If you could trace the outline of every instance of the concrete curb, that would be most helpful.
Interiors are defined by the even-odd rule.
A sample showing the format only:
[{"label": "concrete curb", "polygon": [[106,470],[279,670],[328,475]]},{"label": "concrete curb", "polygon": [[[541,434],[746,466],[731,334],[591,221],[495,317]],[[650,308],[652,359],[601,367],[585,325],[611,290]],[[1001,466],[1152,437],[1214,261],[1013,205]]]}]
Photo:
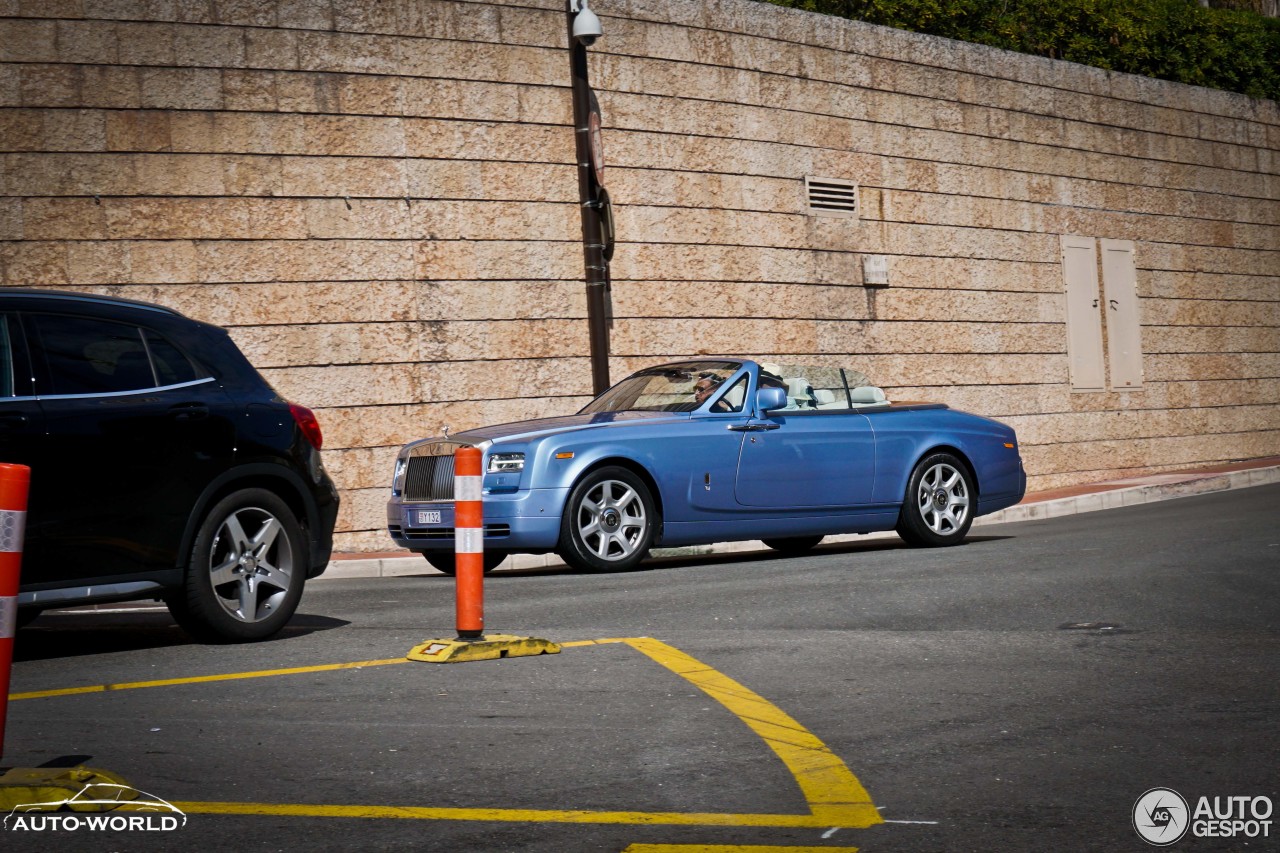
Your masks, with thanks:
[{"label": "concrete curb", "polygon": [[1280,483],[1280,465],[1262,468],[1213,473],[1152,475],[1132,481],[1115,481],[1097,484],[1098,490],[1075,496],[1036,502],[1026,502],[975,520],[975,526],[1049,518],[1137,505],[1215,492]]},{"label": "concrete curb", "polygon": [[[1215,492],[1280,483],[1280,465],[1226,472],[1157,474],[1145,477],[1092,484],[1085,493],[1064,497],[1028,501],[976,520],[973,527],[1012,522],[1037,520],[1138,505]],[[441,574],[416,555],[355,557],[332,560],[324,574],[312,582],[337,579],[391,577]],[[655,549],[654,557],[688,556],[769,550],[761,541],[753,540],[683,548]],[[562,568],[566,565],[554,554],[540,555],[518,554],[508,558],[496,571]],[[847,534],[827,537],[824,542],[860,542],[899,538],[895,532]]]}]

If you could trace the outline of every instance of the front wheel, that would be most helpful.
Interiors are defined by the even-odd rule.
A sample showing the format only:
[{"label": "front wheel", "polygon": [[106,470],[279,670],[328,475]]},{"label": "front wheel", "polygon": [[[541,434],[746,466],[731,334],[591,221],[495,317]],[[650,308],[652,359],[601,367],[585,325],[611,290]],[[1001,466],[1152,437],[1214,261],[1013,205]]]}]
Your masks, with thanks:
[{"label": "front wheel", "polygon": [[[456,576],[456,553],[452,551],[434,551],[430,552],[420,552],[425,559],[432,567],[449,576]],[[491,550],[486,548],[483,553],[483,570],[485,574],[491,571],[504,561],[507,555],[503,552]]]},{"label": "front wheel", "polygon": [[302,528],[288,505],[274,493],[256,487],[233,492],[215,504],[203,521],[194,542],[184,587],[171,593],[165,600],[178,625],[201,641],[240,642],[265,639],[279,632],[293,615],[301,597],[306,575],[306,546]]},{"label": "front wheel", "polygon": [[624,571],[633,569],[643,560],[652,544],[658,522],[656,507],[648,487],[636,474],[622,467],[605,467],[589,473],[572,490],[563,513],[558,552],[570,567],[586,572]]},{"label": "front wheel", "polygon": [[896,529],[900,536],[911,545],[929,547],[954,545],[962,542],[972,523],[976,496],[967,467],[953,455],[948,453],[934,453],[921,460],[913,470]]}]

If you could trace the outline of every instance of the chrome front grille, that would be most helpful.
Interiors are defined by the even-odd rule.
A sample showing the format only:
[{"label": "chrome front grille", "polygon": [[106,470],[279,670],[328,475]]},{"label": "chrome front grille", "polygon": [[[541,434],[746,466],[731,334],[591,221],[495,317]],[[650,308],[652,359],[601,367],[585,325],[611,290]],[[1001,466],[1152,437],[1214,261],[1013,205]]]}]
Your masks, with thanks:
[{"label": "chrome front grille", "polygon": [[437,456],[411,456],[408,461],[403,494],[406,501],[451,501],[454,497],[454,455]]}]

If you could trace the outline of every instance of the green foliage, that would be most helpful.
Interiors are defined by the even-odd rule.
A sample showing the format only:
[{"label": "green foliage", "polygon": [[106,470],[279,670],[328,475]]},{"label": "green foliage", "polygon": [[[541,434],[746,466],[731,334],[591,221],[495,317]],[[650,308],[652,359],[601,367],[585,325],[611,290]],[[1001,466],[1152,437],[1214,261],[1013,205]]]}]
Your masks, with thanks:
[{"label": "green foliage", "polygon": [[1280,21],[1248,11],[1201,7],[1192,0],[767,0],[776,4],[1089,65],[1096,67],[1237,92],[1253,97],[1280,100]]}]

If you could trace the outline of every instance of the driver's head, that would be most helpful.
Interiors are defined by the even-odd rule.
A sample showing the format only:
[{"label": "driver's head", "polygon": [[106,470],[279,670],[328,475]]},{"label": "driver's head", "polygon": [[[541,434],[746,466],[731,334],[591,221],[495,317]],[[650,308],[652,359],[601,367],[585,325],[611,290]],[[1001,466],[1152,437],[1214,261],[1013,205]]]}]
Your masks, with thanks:
[{"label": "driver's head", "polygon": [[702,404],[720,386],[720,380],[713,376],[703,376],[694,384],[694,395],[698,404]]}]

